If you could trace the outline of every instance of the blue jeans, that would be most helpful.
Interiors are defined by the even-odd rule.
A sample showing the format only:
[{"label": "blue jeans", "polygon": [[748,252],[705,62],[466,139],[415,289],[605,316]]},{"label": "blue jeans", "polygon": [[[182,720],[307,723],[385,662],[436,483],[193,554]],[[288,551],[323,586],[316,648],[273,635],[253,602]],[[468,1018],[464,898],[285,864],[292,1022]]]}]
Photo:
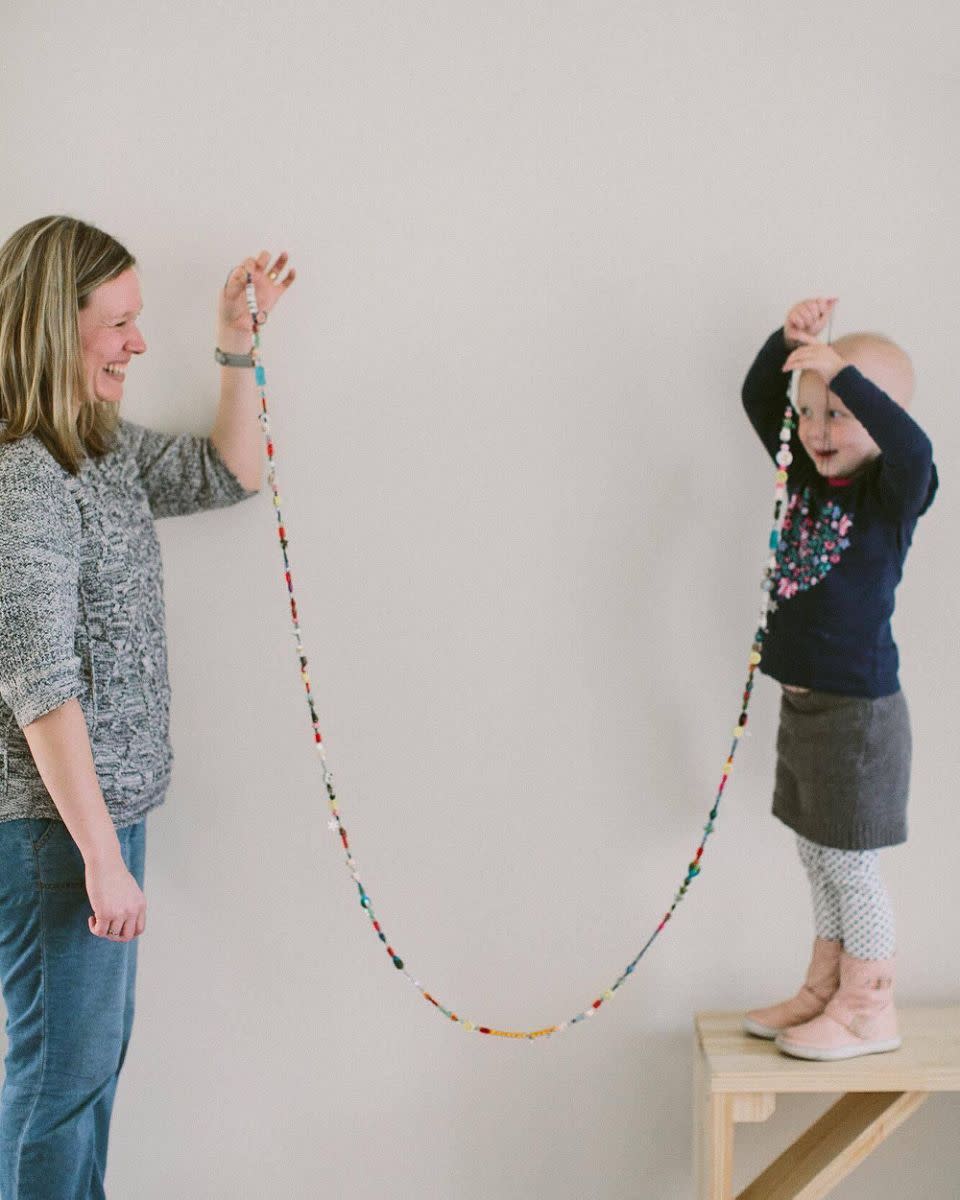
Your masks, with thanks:
[{"label": "blue jeans", "polygon": [[[8,1050],[0,1106],[0,1200],[103,1200],[108,1134],[116,1085],[129,1040],[133,1018],[137,939],[120,944],[92,936],[86,920],[92,912],[85,890],[83,859],[61,821],[20,819],[0,823],[0,976],[7,1013]],[[146,830],[142,822],[118,831],[123,860],[142,888]]]}]

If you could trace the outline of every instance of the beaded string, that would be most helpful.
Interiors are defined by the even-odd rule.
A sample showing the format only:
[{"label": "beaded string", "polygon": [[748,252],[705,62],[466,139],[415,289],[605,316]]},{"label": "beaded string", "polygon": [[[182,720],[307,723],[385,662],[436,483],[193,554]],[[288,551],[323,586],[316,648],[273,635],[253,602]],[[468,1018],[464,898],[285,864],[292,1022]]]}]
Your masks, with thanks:
[{"label": "beaded string", "polygon": [[714,831],[722,796],[733,768],[736,751],[748,723],[748,710],[767,628],[768,614],[777,607],[771,596],[787,490],[788,468],[793,459],[789,445],[794,424],[792,403],[788,400],[779,436],[773,521],[768,543],[770,553],[762,584],[763,596],[758,627],[749,653],[747,676],[732,740],[703,833],[671,904],[640,949],[615,980],[584,1009],[564,1021],[530,1030],[509,1030],[496,1028],[462,1016],[433,996],[407,966],[387,936],[362,881],[342,817],[319,723],[305,652],[288,551],[289,545],[282,512],[275,453],[267,402],[265,370],[262,363],[260,329],[265,317],[258,309],[251,275],[247,276],[246,297],[253,324],[252,354],[260,403],[259,421],[264,435],[268,465],[267,480],[272,492],[297,658],[309,712],[314,745],[331,814],[328,826],[340,842],[348,871],[358,891],[359,904],[396,970],[446,1019],[459,1025],[466,1032],[502,1038],[532,1040],[554,1036],[593,1017],[634,973],[636,967],[670,921],[693,881],[699,876],[706,843]]}]

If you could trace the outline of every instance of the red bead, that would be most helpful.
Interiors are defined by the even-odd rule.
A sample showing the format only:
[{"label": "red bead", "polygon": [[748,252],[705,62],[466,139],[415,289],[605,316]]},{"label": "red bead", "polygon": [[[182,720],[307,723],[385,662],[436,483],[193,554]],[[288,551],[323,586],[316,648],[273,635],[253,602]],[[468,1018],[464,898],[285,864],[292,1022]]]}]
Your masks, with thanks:
[{"label": "red bead", "polygon": [[598,1009],[602,1005],[603,1001],[602,999],[598,999],[593,1002],[592,1007],[594,1009]]},{"label": "red bead", "polygon": [[478,1027],[478,1031],[482,1034],[488,1034],[491,1032],[489,1028],[481,1026],[482,1027]]}]

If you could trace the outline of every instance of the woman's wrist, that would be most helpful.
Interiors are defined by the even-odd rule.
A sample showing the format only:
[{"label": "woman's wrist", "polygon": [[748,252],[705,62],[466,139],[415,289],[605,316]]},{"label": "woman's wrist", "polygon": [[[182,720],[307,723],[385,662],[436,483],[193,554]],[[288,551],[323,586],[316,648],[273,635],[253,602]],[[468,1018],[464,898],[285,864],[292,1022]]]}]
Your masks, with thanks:
[{"label": "woman's wrist", "polygon": [[120,849],[119,841],[115,833],[111,839],[107,837],[93,840],[89,843],[82,845],[78,844],[86,868],[92,870],[113,866],[122,861],[122,853]]},{"label": "woman's wrist", "polygon": [[252,335],[249,331],[239,330],[234,327],[219,324],[217,338],[217,347],[226,353],[237,354],[244,354],[249,353],[252,343]]}]

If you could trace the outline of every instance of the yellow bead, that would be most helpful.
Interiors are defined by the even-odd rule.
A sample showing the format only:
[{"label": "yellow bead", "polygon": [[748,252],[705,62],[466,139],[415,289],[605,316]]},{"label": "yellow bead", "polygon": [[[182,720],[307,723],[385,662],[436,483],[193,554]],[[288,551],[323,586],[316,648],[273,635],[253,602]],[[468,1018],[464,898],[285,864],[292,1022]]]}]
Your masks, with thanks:
[{"label": "yellow bead", "polygon": [[782,470],[778,470],[776,474],[776,479],[778,483],[785,483],[788,477],[787,472]]},{"label": "yellow bead", "polygon": [[603,999],[606,1001],[612,1000],[613,996],[612,990],[607,990],[603,992]]},{"label": "yellow bead", "polygon": [[738,739],[742,736],[744,731],[743,727],[738,725],[734,728],[733,733],[734,738]]},{"label": "yellow bead", "polygon": [[467,1032],[471,1032],[475,1031],[476,1027],[475,1023],[471,1021],[462,1021],[463,1027]]}]

